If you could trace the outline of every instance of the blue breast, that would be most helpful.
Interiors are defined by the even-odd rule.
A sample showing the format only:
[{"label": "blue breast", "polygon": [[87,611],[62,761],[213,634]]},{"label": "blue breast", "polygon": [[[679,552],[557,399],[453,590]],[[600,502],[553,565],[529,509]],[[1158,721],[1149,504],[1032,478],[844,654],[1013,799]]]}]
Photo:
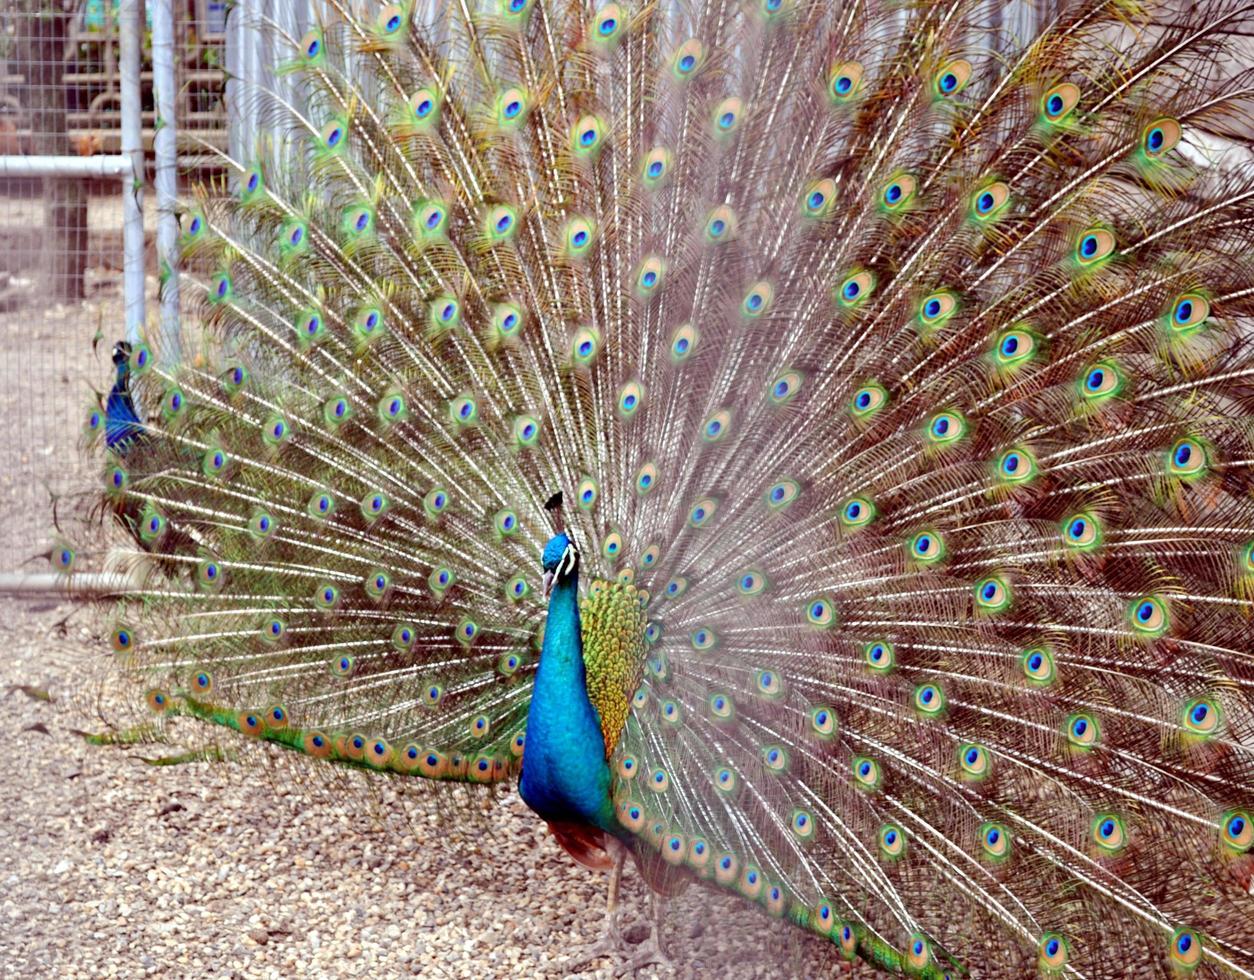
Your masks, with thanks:
[{"label": "blue breast", "polygon": [[124,456],[132,443],[143,433],[143,427],[136,413],[128,387],[126,365],[119,365],[116,380],[109,394],[105,407],[105,430],[107,447]]},{"label": "blue breast", "polygon": [[577,583],[575,577],[554,587],[551,595],[542,651],[528,716],[520,793],[530,808],[547,821],[592,825],[613,833],[618,833],[611,797],[611,775],[604,756],[604,743],[597,713],[587,696],[579,618]]}]

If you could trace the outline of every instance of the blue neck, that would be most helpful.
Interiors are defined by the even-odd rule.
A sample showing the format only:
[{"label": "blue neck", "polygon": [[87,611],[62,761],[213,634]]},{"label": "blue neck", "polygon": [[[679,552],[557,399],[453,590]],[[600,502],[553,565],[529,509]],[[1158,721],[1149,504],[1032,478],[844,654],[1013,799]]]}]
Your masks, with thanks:
[{"label": "blue neck", "polygon": [[588,824],[617,833],[610,793],[610,771],[605,759],[603,738],[597,713],[587,695],[579,614],[577,573],[554,585],[548,607],[543,646],[528,715],[520,792],[527,805],[549,822]]}]

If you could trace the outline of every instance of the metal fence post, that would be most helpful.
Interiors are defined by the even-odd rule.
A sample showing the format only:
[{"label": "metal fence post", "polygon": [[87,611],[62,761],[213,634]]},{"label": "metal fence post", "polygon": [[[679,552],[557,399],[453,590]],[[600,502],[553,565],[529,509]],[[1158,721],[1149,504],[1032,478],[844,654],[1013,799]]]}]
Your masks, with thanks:
[{"label": "metal fence post", "polygon": [[156,126],[154,138],[155,184],[157,199],[157,222],[156,245],[158,276],[160,286],[161,360],[168,365],[176,365],[181,359],[181,338],[179,318],[177,187],[177,154],[175,48],[175,30],[173,0],[148,0],[152,13],[152,44],[154,96],[156,112]]},{"label": "metal fence post", "polygon": [[127,340],[134,344],[140,341],[145,324],[144,230],[142,208],[142,192],[144,180],[140,77],[143,22],[142,13],[142,0],[121,0],[119,12],[120,82],[121,106],[121,147],[123,155],[131,159],[133,173],[124,176],[123,217],[125,329]]}]

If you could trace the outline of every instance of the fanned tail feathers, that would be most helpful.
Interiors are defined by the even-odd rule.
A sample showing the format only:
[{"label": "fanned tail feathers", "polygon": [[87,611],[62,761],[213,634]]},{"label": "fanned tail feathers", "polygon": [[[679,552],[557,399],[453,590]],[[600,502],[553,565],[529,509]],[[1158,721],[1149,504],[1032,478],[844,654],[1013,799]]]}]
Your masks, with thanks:
[{"label": "fanned tail feathers", "polygon": [[304,37],[283,36],[301,105],[251,87],[278,122],[284,162],[232,160],[183,215],[187,288],[202,298],[203,352],[191,364],[135,370],[164,464],[147,470],[110,458],[109,488],[199,543],[170,556],[186,573],[154,581],[121,605],[112,642],[158,709],[190,713],[319,756],[403,774],[497,782],[516,769],[544,614],[537,559],[549,531],[544,498],[565,489],[570,532],[596,575],[645,590],[648,657],[613,756],[619,820],[662,858],[891,969],[1018,977],[1038,969],[1091,977],[1201,972],[1254,977],[1254,643],[1254,353],[1254,170],[1249,162],[1250,72],[1230,67],[1253,23],[1250,5],[1221,2],[1152,10],[1134,2],[1073,2],[1027,38],[998,32],[987,5],[704,0],[685,4],[451,3],[430,23],[406,8],[331,1]]}]

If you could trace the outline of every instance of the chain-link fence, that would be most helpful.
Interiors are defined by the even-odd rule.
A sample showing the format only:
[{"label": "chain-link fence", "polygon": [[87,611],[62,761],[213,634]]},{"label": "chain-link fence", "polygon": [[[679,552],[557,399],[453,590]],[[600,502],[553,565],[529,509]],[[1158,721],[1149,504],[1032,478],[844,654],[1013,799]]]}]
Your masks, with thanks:
[{"label": "chain-link fence", "polygon": [[[92,482],[95,466],[79,452],[79,437],[95,393],[107,393],[111,380],[110,346],[125,332],[123,216],[127,184],[109,166],[123,148],[121,0],[0,0],[0,155],[14,165],[0,171],[0,338],[6,381],[0,385],[0,417],[5,422],[0,444],[0,572],[46,570],[38,555],[48,549],[53,501]],[[158,323],[156,237],[158,201],[152,190],[154,144],[162,128],[173,122],[182,184],[206,178],[219,163],[212,149],[227,149],[225,46],[228,0],[149,0],[140,23],[139,139],[145,160],[143,267],[146,273],[146,328]],[[162,119],[154,94],[153,17],[163,2],[173,12],[173,119]],[[81,172],[71,176],[47,175],[46,158],[77,159]],[[16,175],[30,169],[44,176]]]}]

